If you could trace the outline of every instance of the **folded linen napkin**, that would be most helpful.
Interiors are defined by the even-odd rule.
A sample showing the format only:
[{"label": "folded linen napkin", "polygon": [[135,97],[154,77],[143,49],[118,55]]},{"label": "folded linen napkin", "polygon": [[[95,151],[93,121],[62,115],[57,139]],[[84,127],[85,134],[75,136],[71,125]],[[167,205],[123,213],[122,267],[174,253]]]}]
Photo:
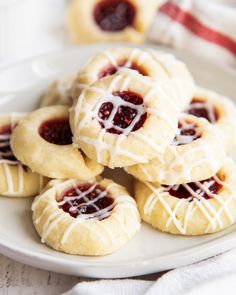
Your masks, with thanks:
[{"label": "folded linen napkin", "polygon": [[231,0],[208,0],[204,1],[200,0],[170,0],[172,1],[167,1],[159,8],[151,27],[147,35],[147,40],[158,43],[170,46],[199,55],[212,60],[226,64],[236,66],[236,2]]},{"label": "folded linen napkin", "polygon": [[[236,250],[232,250],[225,253],[204,261],[170,271],[154,282],[138,280],[102,280],[91,282],[85,282],[77,284],[77,285],[63,295],[102,295],[106,294],[113,295],[189,295],[193,293],[191,292],[201,285],[211,281],[212,285],[219,279],[230,274],[236,273]],[[225,285],[225,290],[227,295],[235,294],[235,289],[229,291]],[[235,276],[231,276],[232,280],[235,281]],[[202,291],[200,295],[203,295]]]}]

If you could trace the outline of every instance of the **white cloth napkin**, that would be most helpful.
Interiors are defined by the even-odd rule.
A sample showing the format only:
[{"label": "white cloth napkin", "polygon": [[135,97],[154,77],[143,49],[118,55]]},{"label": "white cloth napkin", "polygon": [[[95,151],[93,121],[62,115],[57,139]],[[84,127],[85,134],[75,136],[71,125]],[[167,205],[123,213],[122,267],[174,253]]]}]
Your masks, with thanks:
[{"label": "white cloth napkin", "polygon": [[[77,284],[74,288],[63,294],[66,295],[142,295],[189,295],[193,294],[204,295],[213,294],[213,288],[214,290],[214,295],[218,294],[216,289],[214,287],[214,282],[216,282],[220,279],[230,274],[236,274],[236,250],[232,250],[225,253],[204,261],[170,271],[155,282],[136,280],[102,280],[91,282],[85,282]],[[201,289],[201,293],[192,293],[192,291],[199,287],[199,285],[205,284],[211,282],[212,286],[211,293],[204,293],[204,288]],[[236,293],[235,289],[229,289],[225,285],[225,294],[230,295],[235,295]],[[234,283],[235,281],[235,276],[231,277]],[[206,290],[209,292],[209,286]]]},{"label": "white cloth napkin", "polygon": [[173,0],[171,1],[167,1],[160,7],[147,36],[147,40],[158,43],[170,46],[202,56],[220,63],[236,66],[236,1],[232,0],[204,0]]}]

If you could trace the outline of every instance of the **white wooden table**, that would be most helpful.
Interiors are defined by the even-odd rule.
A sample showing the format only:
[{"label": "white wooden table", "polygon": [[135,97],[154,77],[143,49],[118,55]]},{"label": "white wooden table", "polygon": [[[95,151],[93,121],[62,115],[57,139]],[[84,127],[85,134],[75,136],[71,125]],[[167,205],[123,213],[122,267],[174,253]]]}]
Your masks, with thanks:
[{"label": "white wooden table", "polygon": [[[19,263],[0,254],[0,295],[58,295],[68,290],[73,287],[77,283],[83,281],[88,281],[92,279],[86,278],[82,278],[60,274],[38,269],[36,268]],[[154,274],[140,277],[138,278],[149,280],[155,280],[160,277],[163,273]]]},{"label": "white wooden table", "polygon": [[47,271],[42,270],[19,263],[0,255],[0,294],[3,295],[57,295],[62,293],[68,290],[72,287],[78,282],[85,279],[54,273]]}]

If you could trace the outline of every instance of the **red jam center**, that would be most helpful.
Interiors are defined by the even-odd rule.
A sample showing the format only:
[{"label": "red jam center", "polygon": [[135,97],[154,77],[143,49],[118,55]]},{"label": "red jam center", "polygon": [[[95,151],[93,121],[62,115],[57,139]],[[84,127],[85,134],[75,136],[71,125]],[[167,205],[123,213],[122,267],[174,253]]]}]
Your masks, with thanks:
[{"label": "red jam center", "polygon": [[108,76],[114,74],[118,71],[119,67],[128,68],[134,70],[135,70],[141,74],[141,75],[146,76],[148,75],[145,70],[141,67],[134,63],[129,64],[127,61],[121,61],[123,62],[119,62],[117,67],[113,66],[114,65],[109,65],[103,69],[99,72],[98,77],[100,79],[106,76]]},{"label": "red jam center", "polygon": [[211,198],[221,190],[222,186],[221,184],[217,182],[218,176],[216,179],[214,176],[210,178],[202,181],[197,182],[193,182],[185,184],[176,185],[170,186],[164,186],[163,184],[164,190],[165,191],[169,193],[169,194],[175,197],[182,199],[189,199],[190,202],[194,199],[198,199],[200,200],[202,198],[209,199]]},{"label": "red jam center", "polygon": [[72,135],[68,119],[54,119],[47,121],[43,122],[39,128],[39,133],[42,138],[51,143],[59,145],[68,145],[72,143]]},{"label": "red jam center", "polygon": [[94,17],[95,21],[100,28],[105,31],[110,31],[112,32],[121,31],[127,27],[133,25],[135,16],[135,9],[133,5],[127,0],[102,0],[95,6],[94,13]]},{"label": "red jam center", "polygon": [[199,117],[207,119],[210,123],[213,123],[217,121],[218,119],[218,117],[216,109],[213,104],[205,102],[206,101],[199,99],[201,98],[193,98],[187,110],[186,109],[186,113]]},{"label": "red jam center", "polygon": [[63,209],[63,211],[69,213],[72,217],[77,218],[78,216],[85,215],[84,217],[87,219],[94,218],[101,220],[106,218],[110,216],[111,211],[114,207],[114,200],[104,188],[98,185],[94,184],[94,185],[88,183],[79,186],[75,188],[72,188],[65,192],[63,194],[60,198],[59,204],[59,208]]},{"label": "red jam center", "polygon": [[[147,115],[143,101],[142,97],[137,94],[130,91],[123,91],[121,92],[114,92],[113,94],[114,98],[119,97],[124,101],[124,105],[114,106],[113,102],[106,102],[102,104],[100,108],[98,113],[100,125],[105,128],[107,132],[115,134],[121,134],[123,133],[127,135],[131,132],[135,131],[142,127],[147,117]],[[115,106],[116,110],[114,111]]]},{"label": "red jam center", "polygon": [[194,123],[186,121],[179,121],[178,124],[179,134],[176,135],[172,143],[172,145],[176,145],[176,146],[188,144],[197,139],[201,137],[201,135],[198,129],[199,127]]},{"label": "red jam center", "polygon": [[18,161],[13,154],[13,153],[10,146],[10,138],[12,131],[12,127],[9,125],[5,125],[7,126],[2,127],[0,131],[0,160]]}]

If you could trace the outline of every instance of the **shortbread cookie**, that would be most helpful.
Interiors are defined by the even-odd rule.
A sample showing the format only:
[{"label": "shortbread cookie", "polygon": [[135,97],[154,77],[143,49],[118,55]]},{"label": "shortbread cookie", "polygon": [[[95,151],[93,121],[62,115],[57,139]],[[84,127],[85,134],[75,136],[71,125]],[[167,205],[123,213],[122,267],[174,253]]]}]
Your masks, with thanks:
[{"label": "shortbread cookie", "polygon": [[84,1],[78,0],[71,0],[68,9],[68,27],[74,42],[79,43],[87,43],[101,41],[101,42],[112,41],[126,41],[139,43],[144,40],[144,34],[148,28],[156,11],[160,1],[156,0],[149,0],[147,3],[142,0],[88,0]]},{"label": "shortbread cookie", "polygon": [[64,79],[58,80],[57,80],[51,83],[43,94],[40,101],[40,107],[43,107],[53,105],[71,105],[72,103],[72,99],[70,96],[70,91],[72,83],[74,80],[74,75],[72,75]]},{"label": "shortbread cookie", "polygon": [[137,70],[141,75],[150,77],[156,81],[158,86],[160,85],[168,94],[180,109],[186,108],[192,97],[194,92],[194,83],[190,73],[184,64],[173,56],[156,50],[149,50],[134,48],[121,47],[115,48],[108,49],[93,56],[80,71],[76,77],[72,87],[71,96],[76,100],[83,88],[106,76],[111,75],[119,71],[123,71],[126,69]]},{"label": "shortbread cookie", "polygon": [[217,127],[220,131],[222,135],[222,142],[225,146],[227,151],[232,151],[236,144],[236,108],[234,104],[230,99],[215,92],[204,88],[197,87],[194,95],[190,104],[186,109],[185,112],[193,115],[198,117],[202,117],[206,119]]},{"label": "shortbread cookie", "polygon": [[11,147],[16,157],[24,164],[30,167],[34,171],[51,178],[68,178],[77,177],[81,179],[88,179],[97,175],[103,171],[103,167],[86,157],[77,149],[73,148],[72,141],[72,136],[69,124],[68,113],[68,106],[51,106],[36,110],[24,118],[14,130],[11,139]]},{"label": "shortbread cookie", "polygon": [[166,149],[163,155],[159,155],[148,163],[135,165],[126,168],[126,171],[139,179],[144,181],[157,182],[168,185],[185,183],[197,181],[209,178],[219,170],[225,158],[225,152],[220,133],[216,127],[211,124],[206,120],[202,118],[198,118],[192,115],[182,114],[179,119],[179,129],[178,133],[170,145]]},{"label": "shortbread cookie", "polygon": [[119,47],[105,50],[92,56],[83,67],[76,76],[72,88],[72,95],[73,99],[77,99],[83,89],[84,88],[102,78],[116,73],[116,72],[121,70],[130,69],[135,70],[144,76],[148,76],[154,78],[161,77],[164,75],[160,71],[154,59],[150,54],[143,50],[136,48]]},{"label": "shortbread cookie", "polygon": [[136,181],[135,196],[140,213],[143,220],[159,230],[174,234],[191,235],[199,235],[217,232],[235,223],[236,217],[236,167],[231,159],[227,159],[220,170],[213,176],[207,179],[201,181],[178,185],[166,186],[155,183],[142,182]]},{"label": "shortbread cookie", "polygon": [[177,125],[178,111],[173,105],[170,99],[163,94],[163,89],[155,83],[149,78],[132,71],[132,73],[118,73],[104,78],[83,90],[78,100],[74,105],[71,111],[70,117],[70,121],[73,134],[74,143],[78,145],[88,157],[110,167],[123,167],[134,164],[147,162],[165,149],[171,142],[174,137],[177,130]]},{"label": "shortbread cookie", "polygon": [[41,237],[41,241],[53,248],[57,250],[71,254],[86,255],[105,255],[114,252],[127,243],[136,233],[140,228],[140,217],[134,199],[130,197],[125,188],[108,179],[97,181],[87,181],[85,182],[73,179],[65,181],[54,180],[51,184],[50,187],[35,199],[32,205],[34,226]]},{"label": "shortbread cookie", "polygon": [[47,182],[47,178],[44,177],[36,173],[34,173],[27,167],[22,165],[22,163],[18,160],[15,157],[10,146],[10,140],[12,132],[18,122],[23,118],[24,114],[13,114],[7,115],[1,115],[0,118],[0,172],[1,176],[0,181],[0,195],[4,196],[13,197],[29,197],[38,194]]}]

